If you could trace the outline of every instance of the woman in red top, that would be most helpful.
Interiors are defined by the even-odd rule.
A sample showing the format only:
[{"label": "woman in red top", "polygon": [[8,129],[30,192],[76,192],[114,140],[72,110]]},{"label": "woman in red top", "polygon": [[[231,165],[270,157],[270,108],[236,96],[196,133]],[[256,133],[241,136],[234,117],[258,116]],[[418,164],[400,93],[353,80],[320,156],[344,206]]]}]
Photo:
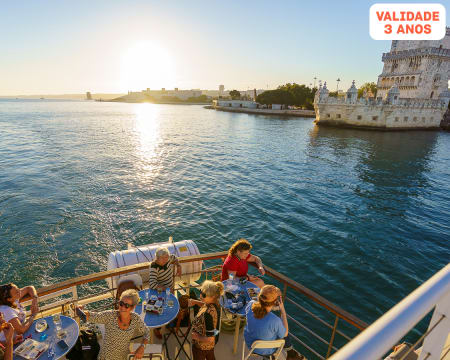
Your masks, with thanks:
[{"label": "woman in red top", "polygon": [[252,246],[246,239],[240,239],[234,243],[229,250],[228,255],[222,267],[222,281],[228,279],[230,273],[237,277],[247,277],[249,281],[260,287],[264,286],[264,281],[258,277],[247,274],[248,270],[248,262],[252,262],[256,263],[258,270],[262,276],[265,272],[261,259],[257,256],[249,254]]}]

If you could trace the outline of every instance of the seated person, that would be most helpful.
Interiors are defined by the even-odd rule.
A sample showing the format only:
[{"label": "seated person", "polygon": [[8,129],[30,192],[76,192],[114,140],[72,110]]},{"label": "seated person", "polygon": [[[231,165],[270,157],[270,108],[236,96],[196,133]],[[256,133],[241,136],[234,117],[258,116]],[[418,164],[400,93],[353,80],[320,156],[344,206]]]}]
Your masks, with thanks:
[{"label": "seated person", "polygon": [[13,326],[9,323],[6,322],[3,317],[3,314],[0,313],[0,330],[5,338],[5,342],[0,343],[0,360],[12,360],[13,358],[13,346],[14,330]]},{"label": "seated person", "polygon": [[191,305],[203,305],[200,309],[192,323],[192,331],[191,335],[192,339],[192,352],[194,360],[206,360],[215,359],[214,348],[219,339],[219,331],[221,310],[220,309],[219,299],[224,291],[224,285],[220,282],[214,282],[207,280],[202,283],[201,289],[201,302],[193,300],[188,303]]},{"label": "seated person", "polygon": [[173,288],[174,268],[176,266],[176,275],[179,276],[181,275],[181,267],[176,256],[170,254],[167,248],[163,247],[159,247],[156,251],[155,255],[156,259],[151,262],[149,270],[149,289],[155,289],[159,291],[163,291],[167,288]]},{"label": "seated person", "polygon": [[[176,256],[170,254],[167,248],[163,247],[159,247],[155,253],[156,259],[151,262],[149,270],[149,288],[158,290],[160,292],[165,291],[167,288],[172,289],[174,286],[174,267],[176,267],[176,275],[179,276],[181,275],[181,267]],[[159,328],[155,328],[154,335],[159,339],[163,339]]]},{"label": "seated person", "polygon": [[[16,334],[22,334],[26,332],[32,324],[35,316],[39,310],[38,305],[38,298],[36,290],[33,286],[28,286],[20,289],[14,284],[11,283],[0,286],[0,310],[3,314],[4,320],[12,324],[15,330]],[[32,314],[27,320],[25,310],[19,301],[21,299],[28,294],[32,298],[31,313]],[[0,333],[0,341],[5,341],[5,336]]]},{"label": "seated person", "polygon": [[135,359],[141,359],[144,354],[145,346],[149,341],[150,333],[144,322],[141,318],[134,310],[140,299],[137,291],[131,289],[123,292],[120,298],[119,305],[119,310],[111,310],[95,313],[86,311],[86,317],[89,322],[105,325],[105,334],[98,359],[103,360],[120,360],[127,359],[130,343],[133,338],[144,336],[141,346],[135,352]]},{"label": "seated person", "polygon": [[[284,348],[287,352],[286,360],[297,360],[304,359],[303,355],[298,354],[292,347],[288,334],[288,325],[285,308],[281,299],[281,293],[279,289],[272,285],[265,285],[261,290],[258,296],[258,301],[250,301],[246,307],[246,314],[247,322],[244,331],[244,337],[247,347],[250,349],[254,341],[259,340],[276,340],[284,338],[285,342]],[[257,349],[253,352],[268,359],[277,349]],[[274,306],[279,306],[281,315],[281,319],[271,312]]]},{"label": "seated person", "polygon": [[223,281],[228,279],[230,273],[237,277],[245,277],[260,288],[264,286],[264,281],[258,277],[247,274],[248,270],[248,262],[255,262],[261,275],[265,275],[265,271],[261,259],[257,256],[249,254],[252,246],[246,239],[240,239],[233,244],[229,250],[228,255],[222,267],[222,275],[221,280]]}]

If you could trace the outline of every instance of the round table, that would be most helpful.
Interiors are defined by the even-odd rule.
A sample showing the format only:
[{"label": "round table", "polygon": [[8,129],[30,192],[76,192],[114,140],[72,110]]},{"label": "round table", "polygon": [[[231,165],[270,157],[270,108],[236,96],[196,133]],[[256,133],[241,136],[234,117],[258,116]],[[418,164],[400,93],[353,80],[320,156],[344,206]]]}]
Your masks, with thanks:
[{"label": "round table", "polygon": [[[170,293],[169,298],[170,299],[166,299],[166,293],[158,294],[157,290],[151,289],[147,289],[139,291],[139,295],[142,300],[135,308],[135,312],[140,315],[146,325],[151,328],[158,328],[167,324],[171,322],[176,317],[178,313],[180,308],[178,300],[174,295]],[[153,295],[161,297],[165,300],[173,300],[174,307],[170,308],[164,304],[163,313],[159,315],[154,313],[143,310],[143,302],[146,306],[146,294],[148,294],[148,299]]]},{"label": "round table", "polygon": [[220,297],[220,302],[221,306],[229,312],[233,314],[241,316],[245,316],[246,314],[245,312],[246,304],[251,301],[250,297],[247,290],[251,288],[260,290],[256,285],[249,281],[242,283],[238,280],[224,280],[223,283],[225,292],[232,292],[235,296],[241,294],[241,298],[245,298],[245,303],[240,309],[235,309],[231,308],[225,296]]},{"label": "round table", "polygon": [[223,280],[223,283],[225,292],[232,292],[235,296],[239,294],[241,299],[245,299],[245,303],[241,308],[237,309],[233,309],[229,304],[225,295],[220,298],[220,303],[223,308],[228,312],[236,316],[236,322],[234,339],[233,348],[233,354],[237,354],[237,348],[241,318],[246,316],[245,310],[247,305],[251,300],[247,290],[251,288],[260,290],[256,285],[249,281],[242,283],[237,279],[233,280]]},{"label": "round table", "polygon": [[[44,318],[46,321],[48,326],[45,331],[38,333],[35,328],[36,324],[40,319],[35,320],[28,330],[23,335],[24,339],[30,337],[34,340],[41,342],[40,338],[43,333],[47,335],[46,339],[42,341],[47,343],[49,346],[53,345],[55,355],[52,357],[48,355],[48,349],[39,357],[39,360],[48,360],[59,359],[65,355],[73,348],[77,341],[79,334],[79,327],[76,321],[69,317],[61,315],[61,328],[66,331],[66,336],[62,339],[67,343],[68,347],[66,350],[62,350],[58,345],[56,345],[59,340],[57,336],[56,325],[54,324],[52,316],[48,316]],[[13,355],[15,360],[23,360],[22,357]]]}]

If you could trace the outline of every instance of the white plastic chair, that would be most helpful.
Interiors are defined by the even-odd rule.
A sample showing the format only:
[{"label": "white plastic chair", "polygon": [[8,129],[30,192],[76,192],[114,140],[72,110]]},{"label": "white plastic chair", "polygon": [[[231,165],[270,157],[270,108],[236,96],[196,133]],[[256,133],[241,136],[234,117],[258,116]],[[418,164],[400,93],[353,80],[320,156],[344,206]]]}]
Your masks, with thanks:
[{"label": "white plastic chair", "polygon": [[[165,358],[163,352],[162,344],[147,344],[145,347],[144,354],[142,358],[143,359],[147,359],[164,360]],[[133,352],[137,350],[137,349],[140,345],[140,343],[132,343],[130,347]],[[134,354],[129,354],[128,356],[128,360],[133,360],[135,359]]]},{"label": "white plastic chair", "polygon": [[277,348],[277,350],[272,355],[274,358],[276,360],[278,359],[281,353],[285,343],[285,339],[280,339],[278,340],[257,340],[253,342],[249,352],[246,357],[245,355],[245,351],[246,345],[245,340],[243,341],[242,356],[242,360],[246,360],[252,355],[262,356],[253,352],[254,350],[259,349]]}]

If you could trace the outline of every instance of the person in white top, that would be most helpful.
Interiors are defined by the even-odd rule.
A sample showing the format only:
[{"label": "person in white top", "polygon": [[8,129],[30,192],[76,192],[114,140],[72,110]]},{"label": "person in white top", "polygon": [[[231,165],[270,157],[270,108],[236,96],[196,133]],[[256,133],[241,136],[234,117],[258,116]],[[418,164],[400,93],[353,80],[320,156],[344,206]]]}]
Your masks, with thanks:
[{"label": "person in white top", "polygon": [[[35,316],[39,310],[38,305],[38,298],[36,290],[33,286],[28,286],[20,289],[15,284],[9,283],[11,284],[0,285],[0,312],[3,313],[3,317],[5,321],[10,323],[14,327],[15,333],[20,335],[26,332],[32,324]],[[25,310],[19,301],[27,295],[32,298],[31,311],[31,315],[27,320]],[[4,335],[0,333],[0,340],[4,341]]]}]

